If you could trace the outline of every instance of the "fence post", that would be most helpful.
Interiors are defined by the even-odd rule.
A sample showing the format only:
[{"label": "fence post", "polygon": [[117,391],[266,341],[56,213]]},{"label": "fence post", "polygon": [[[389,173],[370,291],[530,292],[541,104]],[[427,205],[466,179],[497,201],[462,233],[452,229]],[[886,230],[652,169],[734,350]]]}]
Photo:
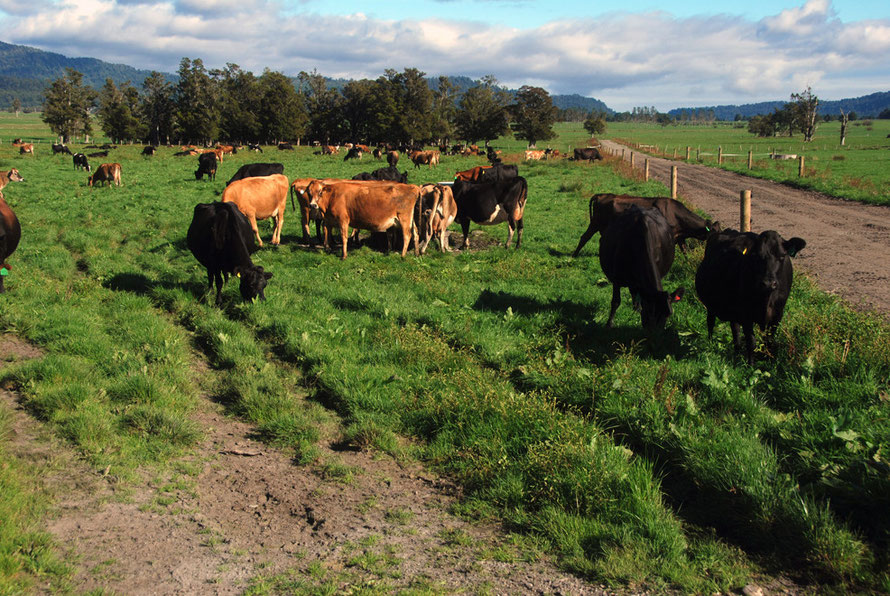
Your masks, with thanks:
[{"label": "fence post", "polygon": [[649,180],[649,160],[647,157],[644,162],[644,181],[648,182]]},{"label": "fence post", "polygon": [[622,149],[621,156],[622,161],[624,161],[625,157],[625,149]]},{"label": "fence post", "polygon": [[636,153],[632,152],[630,154],[630,165],[632,169],[634,168],[635,164],[635,154]]},{"label": "fence post", "polygon": [[752,190],[744,190],[740,192],[740,232],[751,232],[751,202]]},{"label": "fence post", "polygon": [[753,165],[753,151],[749,149],[748,156],[748,169],[752,169]]},{"label": "fence post", "polygon": [[677,196],[678,169],[678,168],[675,164],[671,168],[671,198],[676,200]]},{"label": "fence post", "polygon": [[722,146],[718,146],[718,164],[722,164],[723,162],[723,153]]},{"label": "fence post", "polygon": [[678,155],[678,149],[679,148],[675,147],[673,153],[673,158],[676,159]]},{"label": "fence post", "polygon": [[691,148],[690,146],[686,146],[686,155],[685,160],[688,161],[689,161]]},{"label": "fence post", "polygon": [[699,146],[696,151],[696,161],[700,161],[700,146]]},{"label": "fence post", "polygon": [[799,177],[804,177],[805,159],[804,155],[800,155],[799,160]]}]

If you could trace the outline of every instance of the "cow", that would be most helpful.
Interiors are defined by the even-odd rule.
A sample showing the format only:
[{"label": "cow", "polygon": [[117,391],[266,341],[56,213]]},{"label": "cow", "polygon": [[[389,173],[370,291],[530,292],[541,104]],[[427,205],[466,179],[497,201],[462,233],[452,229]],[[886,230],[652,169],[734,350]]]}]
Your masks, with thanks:
[{"label": "cow", "polygon": [[150,146],[144,146],[141,155],[146,156],[153,156],[155,153],[157,148],[149,145]]},{"label": "cow", "polygon": [[348,151],[344,158],[344,162],[350,159],[357,159],[361,160],[363,156],[363,152],[361,148],[357,146],[352,146]]},{"label": "cow", "polygon": [[509,248],[514,232],[518,231],[516,248],[520,248],[523,229],[523,217],[527,196],[527,182],[523,177],[517,177],[500,181],[467,182],[459,180],[454,182],[452,190],[457,206],[457,219],[462,227],[463,237],[462,249],[469,248],[469,227],[471,221],[484,225],[493,225],[506,221],[508,225],[508,235],[505,247]]},{"label": "cow", "polygon": [[414,215],[420,196],[420,187],[413,185],[384,182],[332,181],[314,180],[306,187],[305,194],[310,208],[319,210],[325,223],[325,246],[329,249],[333,226],[339,227],[342,240],[342,259],[347,259],[347,240],[350,227],[383,233],[393,226],[400,226],[402,233],[402,258],[406,255],[409,244],[409,236],[414,240],[415,254],[419,254],[417,230],[414,224]]},{"label": "cow", "polygon": [[460,180],[470,182],[477,182],[480,180],[484,170],[490,169],[493,166],[475,166],[473,168],[455,173],[455,180]]},{"label": "cow", "polygon": [[593,195],[590,200],[589,207],[590,222],[586,231],[582,234],[579,243],[572,256],[577,257],[583,247],[597,231],[603,231],[616,216],[633,206],[644,208],[656,207],[664,215],[672,229],[675,242],[685,252],[685,239],[692,237],[705,240],[710,233],[720,229],[720,224],[700,217],[677,200],[665,197],[639,197],[605,193]]},{"label": "cow", "polygon": [[295,211],[298,209],[295,200],[299,202],[299,209],[301,217],[301,226],[303,233],[303,241],[308,244],[310,241],[310,235],[309,224],[310,220],[315,220],[316,236],[319,242],[323,241],[322,229],[323,223],[320,214],[316,211],[312,211],[309,206],[309,201],[305,193],[305,191],[309,184],[315,180],[314,178],[301,178],[293,181],[290,187],[290,193],[292,206]]},{"label": "cow", "polygon": [[196,149],[194,150],[187,149],[182,151],[174,153],[173,156],[179,157],[200,155],[199,154]]},{"label": "cow", "polygon": [[389,166],[393,168],[397,166],[399,160],[400,154],[398,150],[394,150],[386,152],[386,159]]},{"label": "cow", "polygon": [[207,154],[213,154],[216,156],[216,160],[220,163],[224,162],[223,161],[224,152],[221,148],[217,147],[212,149],[206,149],[201,151],[200,154],[204,155]]},{"label": "cow", "polygon": [[430,168],[434,165],[439,165],[440,152],[436,150],[431,151],[414,151],[410,154],[410,158],[414,164],[416,168],[421,166],[419,165],[428,165]]},{"label": "cow", "polygon": [[542,150],[525,150],[525,161],[535,161],[542,160],[547,158],[547,153]]},{"label": "cow", "polygon": [[436,238],[439,243],[440,252],[450,252],[447,229],[455,219],[457,215],[457,206],[450,186],[441,184],[429,184],[421,186],[421,202],[419,227],[420,255],[424,254],[432,238]]},{"label": "cow", "polygon": [[672,312],[673,305],[681,299],[686,290],[681,287],[671,294],[663,290],[661,280],[667,274],[674,260],[674,242],[671,226],[659,209],[633,206],[616,217],[601,234],[599,256],[602,270],[613,286],[610,312],[606,325],[609,329],[613,326],[614,318],[621,301],[620,288],[628,286],[635,306],[639,306],[642,325],[648,331],[662,328]]},{"label": "cow", "polygon": [[0,198],[4,197],[3,196],[2,189],[6,186],[11,182],[23,182],[24,179],[16,168],[13,168],[6,172],[0,172]]},{"label": "cow", "polygon": [[573,159],[576,161],[581,161],[588,160],[586,161],[602,160],[603,158],[600,152],[597,148],[590,147],[586,148],[576,148],[573,152]]},{"label": "cow", "polygon": [[99,151],[88,154],[89,157],[107,157],[108,155],[108,151],[106,150],[102,150],[104,151]]},{"label": "cow", "polygon": [[20,154],[25,154],[29,153],[35,156],[34,145],[30,143],[24,143],[19,145]]},{"label": "cow", "polygon": [[119,163],[102,163],[88,179],[88,185],[91,187],[104,181],[109,187],[113,182],[116,186],[121,186],[121,167]]},{"label": "cow", "polygon": [[234,182],[245,178],[263,176],[267,176],[275,174],[284,174],[284,166],[280,163],[249,163],[241,166],[238,170],[226,184],[227,187]]},{"label": "cow", "polygon": [[377,147],[372,150],[372,154],[374,158],[378,160],[382,159],[384,154],[384,150],[380,147]]},{"label": "cow", "polygon": [[254,144],[250,143],[248,145],[248,149],[255,152],[259,152],[262,153],[263,151],[262,147],[258,144]]},{"label": "cow", "polygon": [[209,180],[215,180],[215,177],[217,169],[217,154],[211,151],[200,154],[198,161],[198,168],[195,172],[195,180],[202,180],[204,175],[207,175]]},{"label": "cow", "polygon": [[286,142],[282,142],[278,144],[278,148],[279,150],[283,150],[294,151],[295,150],[292,144]]},{"label": "cow", "polygon": [[331,145],[321,145],[321,151],[322,155],[333,155],[339,153],[339,146]]},{"label": "cow", "polygon": [[753,327],[755,323],[772,338],[782,318],[793,280],[793,267],[791,259],[806,246],[806,242],[797,236],[785,241],[777,231],[765,231],[758,234],[727,229],[708,237],[703,259],[697,270],[695,281],[697,294],[707,310],[708,337],[712,337],[717,317],[730,323],[735,349],[741,349],[739,327],[745,332],[747,364],[753,365],[754,340]]},{"label": "cow", "polygon": [[264,289],[272,275],[261,267],[254,265],[250,257],[258,248],[254,242],[249,222],[234,204],[230,203],[215,202],[195,205],[192,221],[188,229],[186,242],[189,249],[201,265],[207,269],[208,283],[208,292],[216,284],[216,301],[218,305],[221,301],[221,291],[230,274],[236,274],[240,279],[240,293],[245,300],[253,300],[258,297],[265,301]]},{"label": "cow", "polygon": [[233,155],[237,153],[237,148],[232,145],[220,145],[215,148],[219,150],[222,155],[229,154]]},{"label": "cow", "polygon": [[386,168],[379,168],[369,173],[365,172],[356,175],[351,179],[357,181],[362,180],[367,181],[371,180],[386,181],[391,181],[403,183],[408,183],[408,176],[407,171],[400,173],[396,167],[388,167]]},{"label": "cow", "polygon": [[54,156],[55,154],[63,153],[71,155],[71,152],[69,148],[63,144],[55,144],[50,145]]},{"label": "cow", "polygon": [[264,246],[257,227],[257,221],[272,217],[275,221],[275,227],[271,241],[273,245],[279,245],[289,185],[287,177],[282,174],[274,174],[268,176],[250,177],[235,181],[224,189],[221,199],[224,202],[231,202],[236,204],[241,212],[247,217],[260,247]]},{"label": "cow", "polygon": [[75,170],[86,170],[87,172],[91,172],[91,169],[87,159],[86,155],[82,153],[76,153],[72,156],[73,166]]},{"label": "cow", "polygon": [[491,182],[500,183],[518,177],[518,166],[514,164],[504,164],[498,163],[489,168],[484,167],[479,176],[478,182]]},{"label": "cow", "polygon": [[[21,236],[21,226],[15,214],[5,200],[0,191],[0,293],[5,292],[4,279],[12,268],[6,261],[11,254],[15,251],[19,243]],[[18,178],[18,172],[14,169],[9,172],[15,172]],[[9,173],[4,176],[12,180]],[[0,175],[0,183],[5,178]]]}]

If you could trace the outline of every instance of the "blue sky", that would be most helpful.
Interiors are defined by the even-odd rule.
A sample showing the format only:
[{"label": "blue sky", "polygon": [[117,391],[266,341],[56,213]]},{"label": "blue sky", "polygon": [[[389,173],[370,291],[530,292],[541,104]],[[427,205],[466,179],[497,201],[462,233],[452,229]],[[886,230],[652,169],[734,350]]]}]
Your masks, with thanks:
[{"label": "blue sky", "polygon": [[418,68],[430,75],[461,75],[477,78],[492,74],[505,86],[537,85],[558,94],[575,93],[600,99],[616,110],[629,110],[635,106],[654,106],[659,109],[782,100],[810,85],[822,99],[837,99],[890,90],[890,1],[821,0],[724,2],[626,0],[620,3],[570,0],[414,0],[410,2],[355,0],[0,0],[0,39],[76,57],[85,56],[173,73],[183,57],[201,58],[209,69],[233,63],[259,74],[265,67],[291,75],[315,69],[328,77],[375,78],[388,69]]}]

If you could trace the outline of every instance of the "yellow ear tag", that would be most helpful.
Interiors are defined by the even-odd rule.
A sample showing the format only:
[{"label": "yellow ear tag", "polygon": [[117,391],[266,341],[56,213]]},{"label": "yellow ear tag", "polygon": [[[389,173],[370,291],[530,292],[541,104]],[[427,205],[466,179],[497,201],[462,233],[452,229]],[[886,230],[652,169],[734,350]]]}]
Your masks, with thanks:
[{"label": "yellow ear tag", "polygon": [[748,247],[744,248],[742,253],[744,256],[747,252],[747,248]]},{"label": "yellow ear tag", "polygon": [[236,273],[236,277],[240,278],[241,276],[240,272],[238,273]]}]

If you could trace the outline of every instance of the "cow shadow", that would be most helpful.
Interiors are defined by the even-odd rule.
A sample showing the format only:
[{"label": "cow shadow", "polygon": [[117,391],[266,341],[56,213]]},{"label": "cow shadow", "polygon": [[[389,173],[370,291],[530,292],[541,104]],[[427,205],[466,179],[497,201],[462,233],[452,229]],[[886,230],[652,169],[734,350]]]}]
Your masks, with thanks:
[{"label": "cow shadow", "polygon": [[160,281],[152,280],[140,273],[125,272],[117,274],[102,282],[102,286],[113,291],[133,293],[142,296],[146,296],[157,302],[157,290],[184,290],[197,299],[203,298],[208,292],[208,286],[206,282],[193,279],[184,281],[178,280]]}]

